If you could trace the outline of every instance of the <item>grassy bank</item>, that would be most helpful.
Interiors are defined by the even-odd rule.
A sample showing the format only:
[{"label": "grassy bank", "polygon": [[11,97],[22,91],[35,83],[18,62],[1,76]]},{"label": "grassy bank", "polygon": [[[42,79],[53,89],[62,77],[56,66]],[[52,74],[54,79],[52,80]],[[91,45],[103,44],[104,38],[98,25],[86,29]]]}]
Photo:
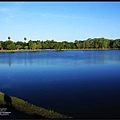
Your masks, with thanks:
[{"label": "grassy bank", "polygon": [[1,53],[8,52],[33,52],[42,51],[40,50],[0,50]]},{"label": "grassy bank", "polygon": [[54,49],[39,49],[33,50],[27,49],[29,50],[20,49],[22,50],[0,50],[0,53],[4,53],[8,52],[12,53],[19,52],[34,52],[47,51],[57,51]]},{"label": "grassy bank", "polygon": [[[72,118],[72,117],[64,115],[63,115],[52,110],[48,110],[44,108],[36,106],[25,101],[16,97],[12,96],[10,96],[12,100],[12,104],[15,109],[21,111],[30,115],[34,115],[33,116],[35,115],[40,116],[38,115],[48,118]],[[0,104],[4,104],[3,105],[5,104],[4,99],[4,93],[0,92]]]},{"label": "grassy bank", "polygon": [[11,53],[18,52],[33,52],[46,51],[63,51],[72,50],[120,50],[120,49],[116,48],[117,49],[113,48],[115,49],[110,48],[110,49],[109,48],[99,49],[94,49],[90,48],[92,49],[63,49],[59,50],[51,49],[43,49],[29,50],[30,49],[26,50],[22,49],[24,50],[20,49],[22,50],[0,50],[0,53],[11,52]]}]

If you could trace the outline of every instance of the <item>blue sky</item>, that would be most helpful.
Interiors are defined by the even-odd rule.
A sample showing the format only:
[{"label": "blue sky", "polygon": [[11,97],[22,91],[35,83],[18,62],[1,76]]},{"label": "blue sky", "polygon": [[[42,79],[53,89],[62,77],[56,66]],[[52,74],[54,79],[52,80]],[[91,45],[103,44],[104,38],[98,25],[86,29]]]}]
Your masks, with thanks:
[{"label": "blue sky", "polygon": [[74,42],[76,39],[79,40],[85,40],[89,38],[97,38],[102,37],[110,39],[115,39],[120,38],[120,2],[0,2],[0,40],[4,40],[3,41],[7,40],[7,39],[9,35],[13,41],[20,41],[18,40],[24,41],[23,38],[27,36],[27,40],[49,40],[53,39],[57,41],[70,41]]}]

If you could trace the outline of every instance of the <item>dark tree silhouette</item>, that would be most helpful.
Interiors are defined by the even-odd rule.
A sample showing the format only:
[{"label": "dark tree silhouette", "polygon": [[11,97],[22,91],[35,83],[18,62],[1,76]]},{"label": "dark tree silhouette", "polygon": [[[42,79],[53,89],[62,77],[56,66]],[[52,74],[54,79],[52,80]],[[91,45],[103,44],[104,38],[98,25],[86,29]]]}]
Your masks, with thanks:
[{"label": "dark tree silhouette", "polygon": [[9,35],[8,37],[8,41],[10,41],[11,37]]},{"label": "dark tree silhouette", "polygon": [[25,42],[27,39],[25,36],[24,38]]},{"label": "dark tree silhouette", "polygon": [[5,101],[7,106],[12,106],[12,99],[10,98],[11,97],[5,94],[4,95],[4,103]]}]

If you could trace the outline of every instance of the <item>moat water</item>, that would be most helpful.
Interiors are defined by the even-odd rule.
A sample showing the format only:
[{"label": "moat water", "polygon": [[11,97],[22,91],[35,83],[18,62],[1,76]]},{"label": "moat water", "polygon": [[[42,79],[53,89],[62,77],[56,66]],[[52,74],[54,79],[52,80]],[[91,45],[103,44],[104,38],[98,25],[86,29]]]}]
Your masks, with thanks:
[{"label": "moat water", "polygon": [[25,100],[33,104],[40,106],[44,108],[53,110],[60,113],[77,118],[120,118],[120,50],[77,50],[75,51],[69,50],[67,51],[55,51],[33,52],[29,52],[7,53],[0,53],[0,91],[4,92],[11,96],[15,96]]}]

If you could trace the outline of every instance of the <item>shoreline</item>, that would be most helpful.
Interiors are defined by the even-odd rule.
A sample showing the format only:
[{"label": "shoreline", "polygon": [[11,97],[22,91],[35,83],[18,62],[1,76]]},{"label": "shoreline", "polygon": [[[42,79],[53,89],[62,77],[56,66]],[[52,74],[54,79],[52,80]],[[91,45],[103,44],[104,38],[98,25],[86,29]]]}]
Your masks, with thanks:
[{"label": "shoreline", "polygon": [[102,49],[63,49],[59,50],[51,49],[43,49],[29,50],[21,50],[23,49],[19,50],[0,50],[0,53],[4,53],[9,52],[9,53],[22,52],[36,52],[49,51],[63,51],[74,50],[72,51],[79,50],[120,50],[120,49],[116,48],[112,49],[114,48],[106,48]]},{"label": "shoreline", "polygon": [[[14,110],[13,112],[18,112],[16,111],[21,112],[22,112],[21,114],[19,113],[20,116],[22,113],[28,116],[29,117],[28,115],[32,116],[30,117],[45,118],[73,118],[70,116],[64,115],[53,110],[48,109],[40,107],[41,106],[37,106],[31,103],[26,102],[28,101],[23,101],[25,100],[12,96],[8,96],[11,98],[12,102],[12,106],[7,106],[13,109],[10,110],[15,109]],[[4,100],[4,93],[0,91],[0,106],[6,107],[6,104]],[[10,112],[12,111],[8,111]],[[13,117],[14,119],[14,116]]]}]

